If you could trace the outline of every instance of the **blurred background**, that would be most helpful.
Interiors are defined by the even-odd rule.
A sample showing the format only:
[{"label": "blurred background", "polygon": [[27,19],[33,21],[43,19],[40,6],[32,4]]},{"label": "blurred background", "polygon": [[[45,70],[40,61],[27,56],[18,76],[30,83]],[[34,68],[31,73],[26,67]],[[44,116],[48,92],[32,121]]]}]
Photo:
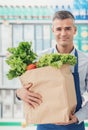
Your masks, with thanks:
[{"label": "blurred background", "polygon": [[[4,130],[8,128],[10,129],[18,127],[17,128],[18,130],[21,129],[26,126],[25,119],[24,121],[23,114],[23,109],[22,102],[17,100],[15,92],[17,88],[21,86],[19,79],[14,79],[10,81],[7,79],[6,74],[8,71],[8,67],[6,63],[5,62],[6,56],[8,56],[7,48],[10,47],[14,47],[18,46],[18,43],[22,41],[32,41],[32,46],[34,51],[38,53],[38,52],[50,47],[53,47],[55,43],[54,37],[51,30],[52,22],[52,17],[55,12],[59,10],[67,10],[73,13],[74,17],[75,15],[77,30],[77,34],[75,35],[74,42],[76,48],[88,54],[88,0],[62,0],[64,1],[58,0],[43,0],[45,1],[39,0],[4,0],[0,0],[0,129]],[[27,129],[33,130],[37,127],[34,125],[24,128]],[[88,123],[86,120],[85,123],[86,130],[88,129]]]}]

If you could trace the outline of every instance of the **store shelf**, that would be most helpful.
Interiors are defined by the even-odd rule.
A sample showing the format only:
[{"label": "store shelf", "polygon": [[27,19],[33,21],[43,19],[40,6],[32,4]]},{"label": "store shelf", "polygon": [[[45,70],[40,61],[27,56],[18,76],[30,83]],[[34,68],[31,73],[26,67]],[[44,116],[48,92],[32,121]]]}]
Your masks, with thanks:
[{"label": "store shelf", "polygon": [[76,20],[76,22],[74,23],[79,24],[88,24],[88,20]]},{"label": "store shelf", "polygon": [[0,122],[0,126],[26,126],[24,127],[28,126],[32,127],[30,126],[36,126],[38,125],[34,124],[27,125],[25,119],[1,119]]},{"label": "store shelf", "polygon": [[[21,23],[30,24],[38,24],[36,23],[41,24],[52,24],[52,20],[23,20],[20,19],[16,20],[5,20],[8,21],[8,24],[12,24],[12,23],[16,24],[14,23],[19,24],[23,24]],[[75,20],[75,23],[78,24],[88,24],[88,20]],[[0,22],[1,24],[4,20],[0,20]]]}]

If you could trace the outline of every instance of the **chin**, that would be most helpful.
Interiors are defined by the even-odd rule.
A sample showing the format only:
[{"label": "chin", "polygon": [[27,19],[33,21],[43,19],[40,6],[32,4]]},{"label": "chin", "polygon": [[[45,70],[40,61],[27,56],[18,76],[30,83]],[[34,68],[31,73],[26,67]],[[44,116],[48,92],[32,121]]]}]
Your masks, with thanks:
[{"label": "chin", "polygon": [[70,44],[62,43],[61,46],[65,47],[69,45]]}]

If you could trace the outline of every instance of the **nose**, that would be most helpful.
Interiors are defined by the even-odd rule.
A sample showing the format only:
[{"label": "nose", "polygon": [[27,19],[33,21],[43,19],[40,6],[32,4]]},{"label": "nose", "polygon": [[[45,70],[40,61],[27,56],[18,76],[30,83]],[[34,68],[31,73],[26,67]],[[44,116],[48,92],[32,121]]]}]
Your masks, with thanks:
[{"label": "nose", "polygon": [[66,30],[62,29],[61,32],[62,37],[63,36],[66,35]]}]

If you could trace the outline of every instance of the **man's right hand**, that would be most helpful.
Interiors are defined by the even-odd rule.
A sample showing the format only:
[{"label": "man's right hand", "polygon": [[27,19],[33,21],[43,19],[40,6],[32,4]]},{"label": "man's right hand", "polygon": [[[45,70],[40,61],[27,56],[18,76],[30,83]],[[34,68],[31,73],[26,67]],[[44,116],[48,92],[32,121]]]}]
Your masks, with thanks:
[{"label": "man's right hand", "polygon": [[32,83],[28,83],[30,84],[25,85],[21,88],[17,89],[16,93],[18,97],[27,103],[33,108],[34,108],[41,104],[42,102],[42,96],[41,95],[30,90],[28,89],[32,87]]}]

